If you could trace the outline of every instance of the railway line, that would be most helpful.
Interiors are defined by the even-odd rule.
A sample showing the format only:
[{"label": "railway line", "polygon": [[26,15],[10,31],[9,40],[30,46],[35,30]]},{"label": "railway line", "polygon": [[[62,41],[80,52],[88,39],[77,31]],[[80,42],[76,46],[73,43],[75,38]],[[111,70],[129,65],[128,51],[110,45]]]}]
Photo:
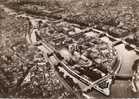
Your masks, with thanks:
[{"label": "railway line", "polygon": [[[58,53],[55,49],[56,48],[54,48],[47,42],[48,43],[41,41],[42,45],[47,49],[45,50],[50,50],[47,52],[51,52],[48,54],[52,54],[53,57],[55,57],[55,59],[59,61],[57,61],[58,63],[56,64],[61,63],[64,69],[69,72],[69,73],[80,81],[84,83],[85,84],[87,85],[85,86],[89,86],[83,90],[86,90],[92,88],[93,88],[99,91],[107,96],[108,95],[110,95],[110,90],[109,92],[110,88],[110,87],[113,75],[109,75],[109,74],[102,78],[96,81],[92,82],[82,77],[76,73],[74,72],[66,65],[64,60],[59,60],[56,55],[55,56],[55,52]],[[103,90],[102,89],[98,87],[97,83],[99,83],[105,81],[106,80],[110,81],[108,83],[108,87],[107,85],[108,89],[106,90],[107,89]],[[114,74],[117,74],[120,68],[119,61],[117,65],[119,65],[117,69]],[[55,65],[55,61],[54,63],[52,62],[54,58],[51,60],[51,59],[51,57],[49,57],[50,62],[54,67]],[[86,30],[90,30],[91,29],[87,29],[83,32],[86,32]],[[82,31],[81,33],[83,33]]]},{"label": "railway line", "polygon": [[[115,75],[115,80],[130,80],[131,78],[131,76],[129,75]],[[79,75],[75,74],[65,65],[64,66],[65,70],[70,71],[68,72],[72,72],[71,73],[75,78],[77,75],[77,78],[84,82],[85,81],[87,81],[81,78],[80,77]],[[93,87],[94,89],[95,87],[95,85],[93,85],[94,83],[93,84],[91,83],[89,84],[88,82],[88,89]],[[119,44],[119,40],[120,41],[122,41],[118,39],[117,41]],[[107,78],[111,77],[113,76],[109,76]],[[87,82],[84,83],[87,85]],[[119,68],[120,70],[120,65]],[[118,69],[117,72],[118,74]],[[124,42],[123,44],[125,44]],[[90,30],[90,29],[89,28],[89,30]],[[114,41],[114,43],[115,43],[115,42]],[[121,43],[122,43],[123,42],[121,42]],[[84,93],[83,92],[83,94],[84,94]]]},{"label": "railway line", "polygon": [[[49,43],[42,41],[39,43],[43,44],[41,46],[43,45],[46,50],[49,50],[47,51],[53,53],[55,60],[56,59],[58,60],[58,63],[61,63],[64,69],[68,71],[71,75],[78,79],[82,82],[88,86],[89,87],[85,87],[88,89],[93,87],[93,88],[98,90],[102,93],[103,93],[102,90],[99,89],[96,85],[96,83],[103,81],[105,81],[107,79],[115,77],[115,79],[122,80],[130,80],[131,78],[131,76],[129,75],[117,75],[117,74],[120,69],[121,62],[120,64],[114,75],[108,75],[103,78],[98,80],[99,81],[93,82],[93,83],[82,77],[74,72],[67,66],[66,65],[62,59],[62,61],[58,59],[57,58],[57,55],[56,57],[54,52],[56,52],[56,50],[50,45],[49,44]],[[92,31],[94,31],[100,34],[102,36],[99,38],[106,37],[110,39],[113,39],[114,40],[111,45],[114,47],[120,44],[122,44],[127,45],[131,47],[133,51],[138,52],[139,52],[139,49],[133,44],[131,44],[125,41],[125,39],[120,38],[116,38],[112,36],[107,33],[96,29],[92,27],[89,27],[85,29],[80,33],[84,33],[91,30]],[[70,89],[72,91],[73,91],[72,88],[69,88],[71,87],[67,85],[65,81],[58,76],[58,79],[59,77],[62,81],[65,86],[67,86],[67,89]],[[48,59],[45,60],[49,60],[47,55],[44,56]],[[53,62],[50,61],[50,64],[51,62],[54,67],[55,63],[54,65]],[[106,93],[106,96],[110,94],[109,91],[107,95]],[[80,97],[79,95],[76,97]],[[30,37],[29,35],[28,37]],[[84,90],[86,90],[85,88]],[[57,73],[58,75],[58,72]]]},{"label": "railway line", "polygon": [[[64,64],[64,62],[60,61],[59,62],[63,64],[64,69],[71,73],[71,75],[72,75],[76,78],[80,80],[82,82],[88,86],[86,89],[83,90],[85,90],[93,87],[93,88],[98,90],[104,94],[102,90],[98,88],[95,84],[99,82],[100,80],[104,80],[114,77],[112,75],[108,75],[104,78],[103,78],[98,81],[91,83],[93,82],[90,82],[87,80],[81,77],[77,74],[70,70],[69,67]],[[118,39],[106,34],[107,33],[101,32],[97,30],[97,31],[101,33],[101,34],[105,34],[108,38],[114,39],[116,41],[111,45],[115,46],[115,43],[117,46],[117,43],[122,42],[120,43],[126,44],[128,43],[124,43],[126,42],[120,39]],[[50,46],[46,48],[50,50],[49,48],[53,49],[51,50],[50,52],[53,50],[54,50],[53,52],[57,51],[55,50],[54,49],[55,48],[51,47],[47,42],[47,44],[43,42],[42,43],[45,47],[48,46]],[[126,81],[128,78],[128,80],[131,78],[123,76],[122,77],[118,75],[117,77],[116,75],[116,79],[119,79],[124,80],[122,79],[127,78]],[[90,28],[85,29],[83,32],[80,33],[83,33],[90,30],[95,31],[96,31],[96,29]],[[109,93],[111,92],[107,91],[108,93],[107,94],[105,93],[106,96],[111,94]],[[117,70],[116,72],[117,74],[119,70]],[[119,68],[120,70],[120,65]],[[85,94],[84,92],[83,94]],[[55,57],[56,59],[56,56]]]},{"label": "railway line", "polygon": [[[88,88],[92,88],[92,87],[97,90],[98,90],[102,93],[108,95],[110,94],[109,90],[108,93],[103,92],[103,90],[99,89],[99,87],[97,85],[98,82],[103,82],[105,80],[110,78],[111,80],[112,76],[113,75],[108,75],[94,82],[92,82],[82,77],[76,73],[74,72],[67,66],[66,65],[64,62],[64,61],[65,60],[61,61],[57,58],[57,56],[56,57],[54,53],[53,54],[55,58],[56,59],[57,59],[58,63],[56,64],[61,63],[64,69],[69,72],[69,73],[80,81],[82,82],[87,86],[89,86],[85,89],[83,90],[87,90]],[[50,56],[49,59],[47,58],[52,65],[54,66],[56,65],[52,62],[54,61],[52,58],[52,61]],[[47,47],[48,47],[46,43],[45,45],[42,41],[43,46],[45,46],[46,50],[48,50]],[[50,46],[48,43],[49,47],[50,47]],[[54,52],[56,51],[52,51]]]}]

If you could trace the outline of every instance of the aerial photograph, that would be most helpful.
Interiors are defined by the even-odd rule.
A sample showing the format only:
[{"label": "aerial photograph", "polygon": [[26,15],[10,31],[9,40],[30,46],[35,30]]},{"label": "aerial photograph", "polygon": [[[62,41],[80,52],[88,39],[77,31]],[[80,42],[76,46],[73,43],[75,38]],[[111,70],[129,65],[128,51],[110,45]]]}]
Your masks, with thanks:
[{"label": "aerial photograph", "polygon": [[139,0],[0,0],[0,98],[34,98],[57,99],[91,99],[124,98],[139,98]]}]

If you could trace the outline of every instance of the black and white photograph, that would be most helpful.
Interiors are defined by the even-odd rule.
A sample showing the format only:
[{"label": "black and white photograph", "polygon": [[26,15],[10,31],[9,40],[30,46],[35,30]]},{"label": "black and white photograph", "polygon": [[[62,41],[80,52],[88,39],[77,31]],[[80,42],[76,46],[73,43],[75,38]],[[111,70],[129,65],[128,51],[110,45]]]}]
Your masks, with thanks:
[{"label": "black and white photograph", "polygon": [[0,98],[29,98],[62,99],[86,99],[129,98],[139,98],[139,0],[0,0]]}]

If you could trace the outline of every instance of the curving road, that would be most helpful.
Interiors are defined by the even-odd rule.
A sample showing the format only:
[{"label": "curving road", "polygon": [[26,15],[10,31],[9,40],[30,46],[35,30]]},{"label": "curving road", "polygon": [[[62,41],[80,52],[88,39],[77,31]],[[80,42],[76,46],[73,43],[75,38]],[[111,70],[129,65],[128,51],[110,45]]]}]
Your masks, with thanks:
[{"label": "curving road", "polygon": [[[121,39],[115,38],[111,36],[104,32],[94,29],[92,29],[99,32],[105,34],[107,38],[103,40],[108,41],[108,43],[111,43],[111,41],[109,40],[105,40],[111,38],[116,40],[117,41],[112,44],[116,45],[117,46],[114,47],[117,49],[117,50],[119,54],[118,54],[121,58],[122,56],[122,64],[123,62],[120,72],[120,74],[130,74],[131,72],[131,68],[132,64],[134,61],[135,60],[139,58],[139,57],[135,52],[135,51],[139,51],[134,45],[129,44],[123,39]],[[139,94],[132,93],[129,87],[129,81],[115,81],[115,85],[114,83],[112,87],[112,92],[110,96],[112,99],[112,97],[115,98],[124,98],[139,97]],[[38,24],[37,23],[36,21],[39,19],[36,19],[25,14],[19,15],[15,12],[12,10],[7,8],[3,5],[0,5],[1,8],[5,10],[5,11],[9,13],[9,15],[16,15],[17,17],[21,16],[24,17],[28,17],[31,21],[33,24],[34,25]],[[32,34],[31,35],[27,34],[26,37],[29,43],[37,43],[36,40],[35,34],[32,31]],[[105,97],[101,94],[96,92],[95,94],[93,93],[89,93],[94,97],[103,98]],[[62,80],[64,85],[65,85],[67,89],[70,89],[70,91],[74,91],[64,82],[65,81],[61,79],[59,75],[58,78]],[[124,48],[126,44],[127,45],[128,45],[134,49],[130,51],[129,51]],[[44,47],[44,50],[42,46],[40,46],[37,48],[41,47],[39,48],[46,53],[49,53],[49,51],[46,51]],[[117,45],[116,44],[120,42],[122,42],[122,44]],[[77,95],[78,98],[81,96]],[[47,58],[46,60],[48,61]],[[31,30],[33,31],[35,30]],[[120,88],[120,92],[119,90]]]}]

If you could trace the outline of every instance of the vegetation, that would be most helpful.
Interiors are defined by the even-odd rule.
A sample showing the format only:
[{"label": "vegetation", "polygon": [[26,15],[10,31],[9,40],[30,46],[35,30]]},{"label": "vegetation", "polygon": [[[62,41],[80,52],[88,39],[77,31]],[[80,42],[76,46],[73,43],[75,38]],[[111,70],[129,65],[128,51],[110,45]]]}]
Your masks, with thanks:
[{"label": "vegetation", "polygon": [[[35,8],[38,11],[29,9],[28,8],[27,12],[32,14],[46,16],[56,18],[58,19],[63,18],[67,21],[80,24],[81,25],[91,26],[95,26],[96,28],[101,29],[108,32],[114,36],[116,35],[118,37],[125,36],[131,33],[135,33],[139,28],[138,19],[139,21],[139,12],[138,14],[139,9],[138,4],[139,6],[139,1],[135,0],[98,0],[84,0],[86,1],[78,0],[79,1],[73,0],[30,0],[18,0],[9,4],[7,5],[13,8],[13,7],[17,10],[19,10],[19,8],[25,6],[36,5]],[[48,11],[54,11],[61,8],[65,10],[63,11],[52,14],[47,14],[38,9],[41,7]],[[17,3],[15,7],[14,5],[16,3]],[[11,5],[12,3],[13,3],[13,5]],[[118,30],[118,34],[117,32]],[[122,30],[122,34],[121,32]],[[126,30],[126,34],[125,32]]]},{"label": "vegetation", "polygon": [[[0,97],[42,97],[53,98],[60,96],[66,92],[66,91],[57,78],[53,70],[49,64],[45,63],[41,52],[37,48],[30,45],[26,40],[26,36],[30,29],[30,24],[28,18],[15,18],[14,16],[10,16],[1,9],[0,10],[0,25],[0,82]],[[97,28],[102,30],[107,31],[112,35],[119,35],[116,37],[121,37],[123,32],[128,34],[124,34],[123,37],[129,34],[138,34],[139,28],[139,0],[0,0],[0,3],[4,3],[8,7],[13,9],[19,12],[24,11],[31,14],[45,17],[46,16],[55,18],[60,19],[62,18],[68,22],[77,23],[84,26],[93,26]],[[46,13],[47,12],[57,12],[52,14]],[[139,36],[136,36],[136,41],[138,41]],[[57,11],[57,9],[61,9],[61,8],[65,10]]]},{"label": "vegetation", "polygon": [[38,48],[31,45],[27,42],[26,37],[27,33],[30,31],[30,27],[31,27],[28,19],[20,17],[21,18],[17,18],[13,16],[10,16],[1,9],[0,10],[1,10],[1,14],[0,14],[3,18],[0,19],[1,24],[0,27],[0,65],[0,97],[19,97],[24,98],[35,97],[40,98],[38,97],[52,98],[61,97],[64,93],[68,93],[63,86],[59,81],[56,76],[54,72],[54,70],[49,64],[45,62],[42,53]]}]

